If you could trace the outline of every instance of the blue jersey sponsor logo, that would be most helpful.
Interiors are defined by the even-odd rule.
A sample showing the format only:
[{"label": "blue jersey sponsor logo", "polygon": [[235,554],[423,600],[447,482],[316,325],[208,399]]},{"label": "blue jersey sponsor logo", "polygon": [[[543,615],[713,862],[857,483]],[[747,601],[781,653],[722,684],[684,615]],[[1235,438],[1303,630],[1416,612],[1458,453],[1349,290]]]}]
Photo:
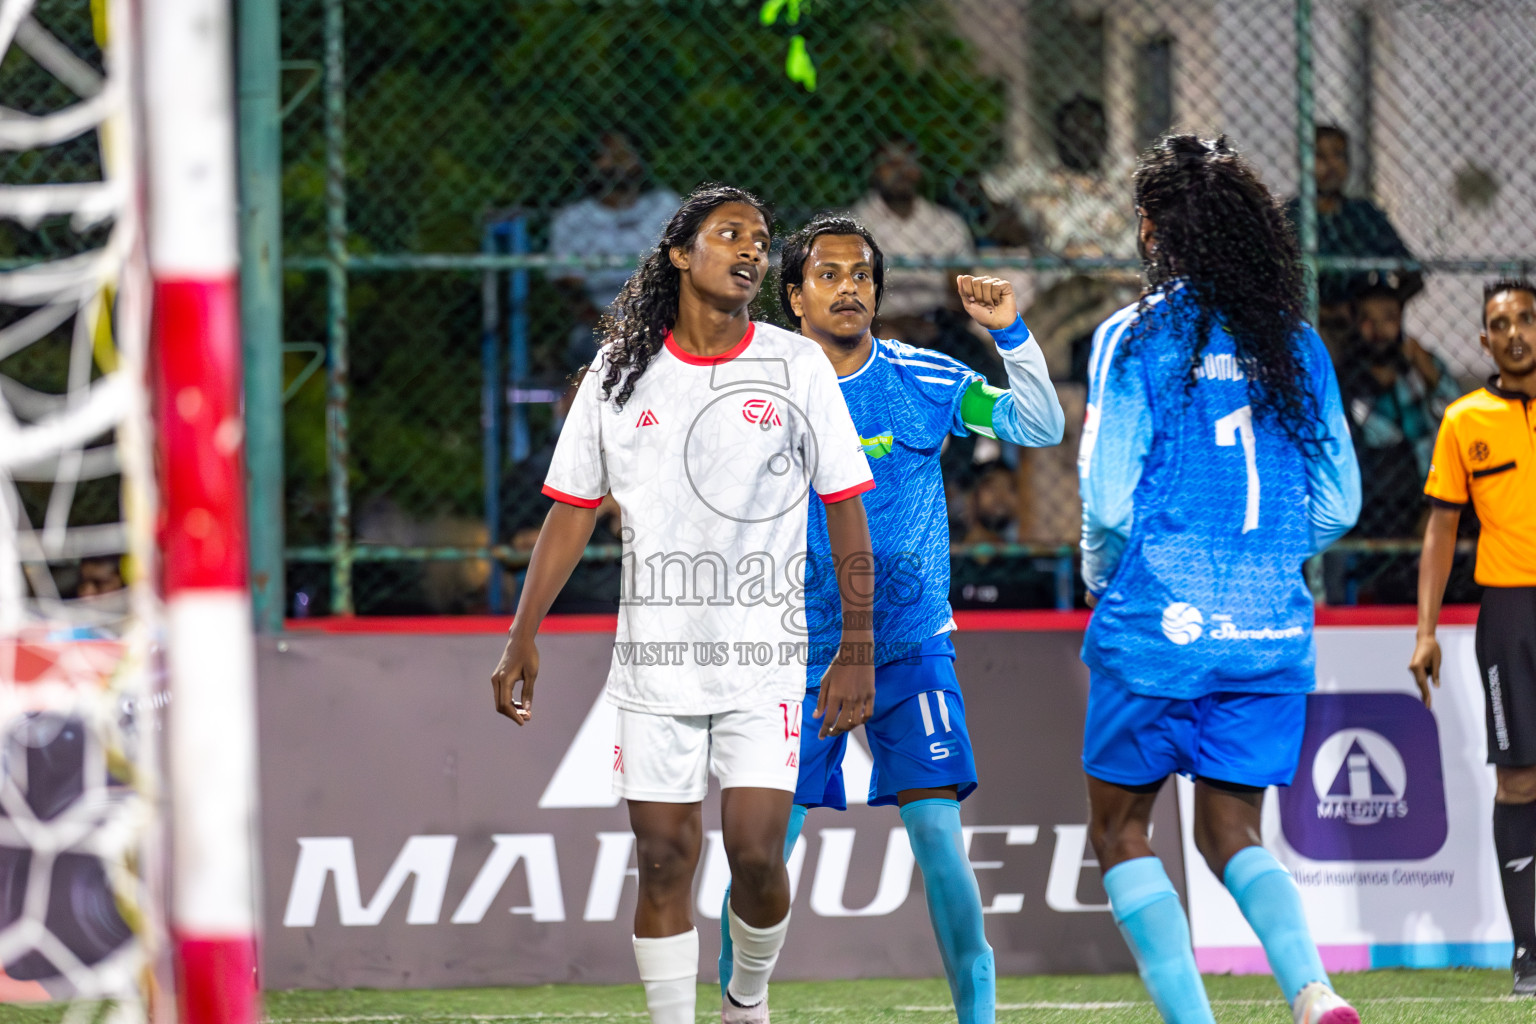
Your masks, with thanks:
[{"label": "blue jersey sponsor logo", "polygon": [[879,459],[890,454],[893,449],[894,437],[890,431],[884,431],[869,437],[860,436],[861,446],[866,456],[870,459]]}]

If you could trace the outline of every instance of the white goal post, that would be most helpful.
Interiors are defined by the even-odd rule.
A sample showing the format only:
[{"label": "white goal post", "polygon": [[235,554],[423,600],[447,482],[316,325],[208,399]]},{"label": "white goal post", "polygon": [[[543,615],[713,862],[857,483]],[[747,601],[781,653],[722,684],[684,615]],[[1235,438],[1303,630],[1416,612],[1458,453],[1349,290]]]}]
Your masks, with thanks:
[{"label": "white goal post", "polygon": [[[12,54],[0,90],[0,153],[18,173],[0,179],[0,229],[14,232],[16,256],[0,264],[0,880],[22,895],[19,912],[0,917],[0,999],[105,1000],[118,1020],[181,1018],[189,1024],[252,1024],[257,1018],[256,798],[254,673],[247,572],[238,307],[232,41],[228,0],[71,0],[40,7],[31,0],[0,0],[0,60]],[[50,907],[50,895],[61,885],[96,909],[79,921]]]}]

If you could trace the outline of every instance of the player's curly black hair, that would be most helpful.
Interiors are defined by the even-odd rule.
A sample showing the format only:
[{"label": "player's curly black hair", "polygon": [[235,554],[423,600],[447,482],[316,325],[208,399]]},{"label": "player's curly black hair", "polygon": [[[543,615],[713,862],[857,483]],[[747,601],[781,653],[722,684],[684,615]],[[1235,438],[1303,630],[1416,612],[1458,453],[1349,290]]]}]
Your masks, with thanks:
[{"label": "player's curly black hair", "polygon": [[862,238],[871,250],[876,311],[883,295],[884,279],[884,255],[869,230],[857,220],[845,214],[824,212],[816,215],[803,227],[786,238],[782,247],[778,286],[778,295],[781,306],[788,320],[797,324],[801,320],[794,312],[789,300],[789,286],[801,286],[804,279],[804,265],[817,238],[828,235],[837,236],[856,236]]},{"label": "player's curly black hair", "polygon": [[1194,347],[1186,389],[1195,383],[1195,372],[1212,328],[1220,324],[1229,330],[1246,377],[1254,418],[1267,420],[1306,452],[1314,452],[1326,438],[1315,396],[1307,382],[1301,350],[1305,306],[1303,276],[1297,244],[1279,204],[1251,166],[1229,145],[1225,135],[1207,141],[1192,135],[1166,135],[1142,155],[1133,180],[1137,209],[1156,226],[1153,242],[1142,254],[1149,284],[1153,289],[1180,280],[1199,309],[1194,329]]},{"label": "player's curly black hair", "polygon": [[689,248],[712,210],[729,203],[744,203],[761,212],[771,234],[774,225],[771,211],[763,201],[743,189],[708,181],[698,186],[685,198],[668,223],[657,246],[645,255],[595,329],[596,340],[603,353],[602,397],[622,409],[651,360],[662,347],[666,333],[674,327],[679,309],[680,271],[670,260],[671,248]]}]

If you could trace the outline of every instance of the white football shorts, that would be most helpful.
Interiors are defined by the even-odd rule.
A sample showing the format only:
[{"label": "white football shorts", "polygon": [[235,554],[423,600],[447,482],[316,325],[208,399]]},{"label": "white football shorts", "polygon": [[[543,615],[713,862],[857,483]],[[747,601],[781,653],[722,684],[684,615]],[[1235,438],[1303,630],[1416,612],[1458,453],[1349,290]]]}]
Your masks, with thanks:
[{"label": "white football shorts", "polygon": [[748,709],[705,715],[659,715],[618,709],[612,776],[613,792],[623,799],[675,803],[697,803],[706,797],[710,772],[719,779],[722,788],[749,787],[795,791],[798,779],[800,739],[801,701],[783,700]]}]

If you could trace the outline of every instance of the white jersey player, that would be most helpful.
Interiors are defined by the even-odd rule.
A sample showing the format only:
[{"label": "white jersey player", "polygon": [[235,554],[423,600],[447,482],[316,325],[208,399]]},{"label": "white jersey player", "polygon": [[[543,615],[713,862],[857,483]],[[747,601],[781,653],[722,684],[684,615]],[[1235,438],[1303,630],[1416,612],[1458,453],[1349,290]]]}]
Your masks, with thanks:
[{"label": "white jersey player", "polygon": [[[842,567],[844,623],[868,627],[870,594],[853,594],[873,568],[861,494],[875,485],[832,368],[813,341],[751,320],[746,312],[766,273],[770,226],[763,204],[740,189],[706,184],[686,199],[598,329],[603,348],[584,376],[557,446],[543,492],[556,500],[535,545],[506,650],[493,676],[497,710],[521,725],[530,721],[538,661],[534,633],[589,541],[600,501],[610,493],[622,512],[623,566],[617,633],[606,693],[619,710],[612,765],[614,791],[628,801],[639,867],[634,949],[653,1022],[692,1024],[698,968],[698,937],[691,920],[692,884],[702,837],[701,803],[712,771],[721,782],[724,844],[734,881],[728,920],[735,946],[733,979],[723,998],[722,1021],[767,1021],[767,982],[787,930],[790,895],[782,848],[796,783],[807,640],[803,595],[808,500],[825,501],[832,551]],[[874,701],[870,630],[849,628],[819,691],[823,734],[843,733],[868,719]]]}]

